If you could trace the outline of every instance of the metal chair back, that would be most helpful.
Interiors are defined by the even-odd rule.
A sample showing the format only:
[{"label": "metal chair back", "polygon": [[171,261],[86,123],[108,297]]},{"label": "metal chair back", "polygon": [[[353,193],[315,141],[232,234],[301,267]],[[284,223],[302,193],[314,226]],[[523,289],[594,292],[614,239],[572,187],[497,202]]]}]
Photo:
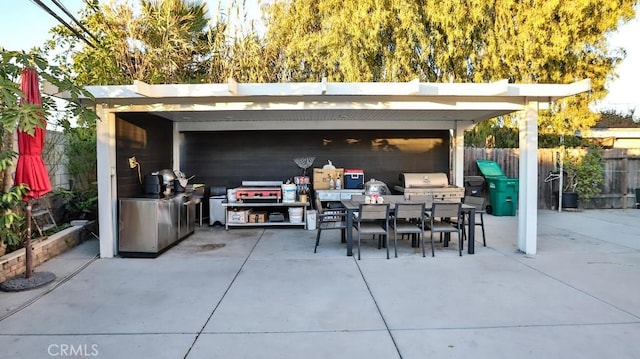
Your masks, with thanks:
[{"label": "metal chair back", "polygon": [[416,219],[423,220],[425,212],[425,203],[397,203],[395,206],[395,212],[394,217],[402,219]]},{"label": "metal chair back", "polygon": [[431,217],[434,218],[459,218],[460,216],[461,203],[443,202],[435,202],[432,204]]},{"label": "metal chair back", "polygon": [[388,220],[389,210],[389,203],[383,204],[360,204],[359,211],[358,220]]},{"label": "metal chair back", "polygon": [[471,196],[468,196],[464,197],[464,204],[469,205],[475,207],[475,212],[478,213],[485,210],[485,206],[486,200],[484,197]]}]

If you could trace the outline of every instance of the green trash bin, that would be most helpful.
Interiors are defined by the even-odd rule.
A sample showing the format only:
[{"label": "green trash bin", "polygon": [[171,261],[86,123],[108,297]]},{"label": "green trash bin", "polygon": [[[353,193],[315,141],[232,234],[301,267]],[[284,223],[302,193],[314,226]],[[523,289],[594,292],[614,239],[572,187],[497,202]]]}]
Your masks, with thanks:
[{"label": "green trash bin", "polygon": [[496,216],[515,216],[518,204],[519,179],[515,178],[510,178],[506,176],[500,167],[495,161],[487,160],[476,160],[477,164],[481,172],[484,176],[488,185],[491,209],[491,213]]}]

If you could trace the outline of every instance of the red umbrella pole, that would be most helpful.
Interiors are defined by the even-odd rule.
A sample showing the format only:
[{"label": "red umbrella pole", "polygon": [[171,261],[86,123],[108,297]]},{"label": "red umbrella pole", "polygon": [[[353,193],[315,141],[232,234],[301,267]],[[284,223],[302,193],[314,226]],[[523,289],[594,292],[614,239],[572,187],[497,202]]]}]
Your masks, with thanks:
[{"label": "red umbrella pole", "polygon": [[26,208],[26,224],[27,228],[26,228],[25,251],[25,258],[26,266],[25,277],[29,278],[33,275],[33,271],[32,267],[33,261],[32,257],[33,257],[31,242],[31,232],[32,212],[32,208],[31,201],[28,201]]}]

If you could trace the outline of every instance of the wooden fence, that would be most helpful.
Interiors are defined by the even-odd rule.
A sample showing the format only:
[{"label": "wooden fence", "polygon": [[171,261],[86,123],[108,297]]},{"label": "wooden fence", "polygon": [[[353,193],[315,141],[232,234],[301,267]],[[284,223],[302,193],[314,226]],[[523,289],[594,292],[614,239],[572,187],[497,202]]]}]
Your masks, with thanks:
[{"label": "wooden fence", "polygon": [[[581,206],[587,208],[632,208],[636,202],[635,189],[640,187],[640,149],[608,149],[603,151],[605,160],[603,165],[604,183],[601,194],[588,202],[581,201]],[[517,178],[519,174],[519,149],[501,149],[465,148],[465,157],[464,176],[477,176],[481,175],[476,163],[478,159],[495,160],[502,169],[506,176]],[[547,182],[545,180],[550,172],[557,170],[557,159],[561,150],[557,149],[538,149],[538,208],[548,209],[557,207],[557,198],[558,180]],[[485,195],[487,190],[485,185]]]}]

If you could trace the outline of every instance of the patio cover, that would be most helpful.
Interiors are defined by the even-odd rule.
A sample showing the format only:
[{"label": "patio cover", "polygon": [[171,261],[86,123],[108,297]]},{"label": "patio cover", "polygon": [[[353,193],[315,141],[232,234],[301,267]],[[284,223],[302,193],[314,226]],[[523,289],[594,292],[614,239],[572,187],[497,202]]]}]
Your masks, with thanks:
[{"label": "patio cover", "polygon": [[[148,112],[174,121],[174,168],[179,168],[178,133],[186,131],[269,130],[376,129],[451,130],[453,142],[453,184],[463,186],[464,131],[482,121],[509,113],[520,112],[520,184],[518,215],[518,249],[527,254],[536,254],[537,220],[537,185],[526,185],[537,182],[537,131],[538,109],[550,102],[591,90],[589,79],[567,84],[512,84],[505,80],[489,83],[423,83],[416,80],[404,83],[331,83],[324,80],[320,82],[298,83],[242,84],[230,79],[227,84],[185,84],[151,85],[135,80],[133,85],[117,86],[87,86],[87,90],[94,96],[94,100],[85,99],[88,105],[94,105],[101,120],[97,126],[99,210],[101,258],[117,256],[117,204],[115,178],[115,114],[119,112]],[[48,89],[48,93],[56,93],[55,89]]]}]

